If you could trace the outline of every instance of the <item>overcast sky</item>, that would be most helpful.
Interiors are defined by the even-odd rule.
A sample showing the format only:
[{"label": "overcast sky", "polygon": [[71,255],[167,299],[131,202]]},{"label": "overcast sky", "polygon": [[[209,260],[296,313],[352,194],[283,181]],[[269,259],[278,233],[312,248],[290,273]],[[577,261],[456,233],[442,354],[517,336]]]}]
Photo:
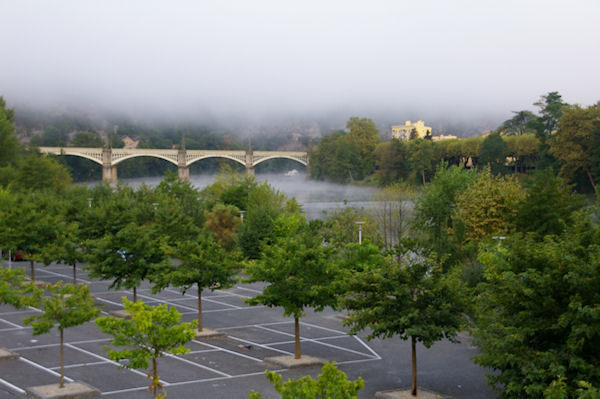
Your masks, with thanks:
[{"label": "overcast sky", "polygon": [[588,105],[600,101],[600,0],[418,0],[362,0],[216,0],[210,1],[154,0],[0,0],[0,94],[11,104],[60,104],[67,102],[130,112],[211,115],[224,118],[234,115],[256,116],[343,113],[362,116],[384,113],[397,116],[397,120],[434,118],[443,115],[510,117],[510,110],[535,109],[531,104],[548,91],[559,91],[567,102]]}]

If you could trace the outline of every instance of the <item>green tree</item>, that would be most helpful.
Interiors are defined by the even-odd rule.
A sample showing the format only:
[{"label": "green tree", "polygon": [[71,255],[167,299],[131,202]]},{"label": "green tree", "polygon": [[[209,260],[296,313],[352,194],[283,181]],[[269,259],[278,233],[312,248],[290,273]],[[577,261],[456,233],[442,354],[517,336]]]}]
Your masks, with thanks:
[{"label": "green tree", "polygon": [[351,333],[369,329],[368,340],[378,337],[389,338],[396,335],[403,340],[411,339],[412,357],[412,395],[417,396],[417,370],[416,343],[420,342],[427,348],[444,338],[456,343],[455,337],[463,325],[462,313],[466,310],[466,303],[461,293],[461,286],[458,278],[452,273],[444,274],[441,265],[433,258],[424,256],[418,248],[413,248],[409,251],[396,253],[396,256],[370,257],[373,263],[365,262],[361,270],[351,269],[345,279],[346,290],[342,298],[343,306],[350,311],[349,317],[344,323],[351,326]]},{"label": "green tree", "polygon": [[181,315],[175,308],[161,305],[155,307],[149,306],[140,301],[135,303],[123,298],[124,306],[132,318],[127,319],[108,317],[101,317],[96,320],[96,324],[103,333],[110,334],[114,337],[110,342],[114,348],[106,347],[109,358],[114,361],[128,360],[122,367],[133,369],[142,368],[147,369],[152,359],[152,369],[149,377],[151,381],[150,388],[153,392],[155,398],[165,397],[159,390],[163,390],[158,372],[158,358],[167,353],[178,355],[190,352],[183,346],[194,338],[195,323],[180,323]]},{"label": "green tree", "polygon": [[600,136],[600,102],[587,108],[576,106],[564,109],[558,125],[558,132],[550,143],[550,153],[558,159],[561,165],[560,174],[571,181],[578,173],[584,173],[588,179],[592,188],[596,191],[596,183],[597,177],[592,174],[594,162],[593,156],[597,150],[593,147],[596,142],[595,137]]},{"label": "green tree", "polygon": [[26,274],[21,268],[11,269],[0,267],[0,305],[7,304],[19,309],[23,307],[36,304],[41,296],[41,290],[37,289],[34,285],[25,283]]},{"label": "green tree", "polygon": [[143,280],[147,279],[154,273],[161,273],[169,267],[168,246],[166,242],[166,237],[159,232],[157,226],[153,224],[139,225],[135,223],[130,223],[114,234],[108,234],[101,238],[90,242],[90,262],[88,268],[90,277],[113,281],[109,287],[119,289],[123,286],[127,289],[133,289],[133,301],[137,301],[137,288]]},{"label": "green tree", "polygon": [[18,157],[20,146],[18,139],[14,134],[15,127],[14,126],[14,110],[7,108],[5,100],[0,95],[0,167],[3,167],[14,162]]},{"label": "green tree", "polygon": [[408,157],[406,148],[406,144],[402,141],[394,139],[388,142],[381,143],[377,146],[375,151],[376,165],[376,175],[380,185],[386,185],[394,183],[407,178],[409,173],[408,162]]},{"label": "green tree", "polygon": [[479,255],[485,266],[485,282],[478,288],[481,294],[477,299],[475,342],[482,352],[475,356],[476,363],[495,371],[487,375],[488,382],[500,392],[499,398],[543,398],[545,392],[562,379],[567,398],[574,397],[581,381],[586,381],[596,387],[600,386],[600,306],[600,270],[596,262],[600,254],[598,243],[598,227],[589,226],[589,214],[583,214],[575,223],[576,227],[560,237],[548,236],[541,242],[531,235],[515,235],[507,238],[502,245],[491,245]]},{"label": "green tree", "polygon": [[519,204],[517,218],[517,230],[524,233],[533,232],[540,240],[548,234],[561,235],[567,227],[573,224],[573,213],[585,206],[585,198],[574,193],[571,187],[560,177],[556,177],[551,169],[536,173],[534,180],[527,189],[523,201]]},{"label": "green tree", "polygon": [[375,164],[374,154],[376,146],[379,144],[379,132],[376,127],[374,122],[368,118],[350,117],[346,126],[349,131],[348,138],[351,142],[354,142],[358,149],[359,155],[358,159],[354,161],[359,164],[358,171],[360,172],[360,176],[356,176],[356,180],[360,180],[374,172]]},{"label": "green tree", "polygon": [[4,177],[0,170],[0,183],[6,186],[10,186],[12,191],[42,190],[47,189],[57,192],[63,192],[70,184],[72,179],[66,168],[55,159],[49,156],[30,153],[19,157],[12,172]]},{"label": "green tree", "polygon": [[81,147],[100,148],[104,147],[104,141],[98,133],[95,132],[83,131],[75,133],[75,134],[69,143],[71,147]]},{"label": "green tree", "polygon": [[235,275],[238,270],[236,254],[229,254],[208,234],[204,234],[197,240],[189,240],[179,243],[172,254],[180,262],[164,269],[153,277],[154,291],[158,291],[170,285],[181,288],[183,294],[196,284],[198,291],[198,319],[197,324],[198,332],[203,332],[202,313],[202,289],[226,289],[235,283]]},{"label": "green tree", "polygon": [[285,316],[293,316],[295,323],[295,359],[301,358],[299,330],[299,318],[304,315],[304,308],[310,307],[317,311],[321,311],[328,306],[336,306],[336,301],[333,288],[337,274],[332,260],[333,248],[323,246],[321,237],[312,233],[307,227],[302,216],[298,214],[293,214],[287,217],[280,217],[277,222],[275,228],[280,231],[276,240],[264,248],[261,258],[255,262],[250,262],[245,269],[249,282],[268,282],[262,293],[246,301],[252,305],[263,304],[269,307],[283,307]]},{"label": "green tree", "polygon": [[24,324],[30,324],[33,328],[33,335],[38,335],[50,332],[53,327],[58,328],[60,335],[60,374],[59,387],[64,388],[64,351],[63,347],[64,339],[64,330],[87,322],[93,319],[100,313],[100,309],[94,305],[94,299],[91,297],[88,285],[80,285],[76,286],[69,284],[63,284],[59,282],[53,285],[47,285],[46,289],[51,295],[44,298],[41,304],[41,308],[42,313],[31,316],[24,319]]},{"label": "green tree", "polygon": [[239,209],[232,205],[216,204],[211,211],[206,214],[205,228],[212,232],[217,242],[227,250],[232,250],[236,244],[236,231],[240,223]]},{"label": "green tree", "polygon": [[[266,377],[273,385],[276,391],[281,395],[281,399],[356,399],[359,391],[364,387],[364,381],[360,377],[354,381],[349,381],[345,373],[336,368],[334,363],[325,362],[320,374],[316,381],[309,376],[305,376],[295,380],[291,379],[282,383],[282,375],[270,370],[265,371]],[[250,399],[262,399],[262,396],[252,390],[249,394]]]},{"label": "green tree", "polygon": [[497,130],[500,133],[506,135],[520,135],[525,133],[534,131],[534,125],[536,122],[537,116],[531,112],[526,110],[520,111],[513,111],[514,116],[512,118],[505,121],[503,123]]},{"label": "green tree", "polygon": [[435,143],[430,140],[419,139],[415,139],[408,142],[409,163],[415,180],[420,176],[423,186],[426,182],[426,175],[428,175],[434,170],[435,166],[434,152]]},{"label": "green tree", "polygon": [[479,167],[489,167],[493,175],[501,174],[505,168],[506,158],[508,154],[508,146],[499,133],[492,133],[485,138],[481,144],[479,152]]},{"label": "green tree", "polygon": [[64,131],[54,126],[50,125],[44,129],[42,140],[44,146],[57,147],[63,147],[67,145],[68,139],[68,134]]},{"label": "green tree", "polygon": [[390,249],[402,239],[408,236],[410,232],[412,215],[411,214],[412,203],[416,196],[416,193],[413,188],[406,184],[393,184],[378,190],[373,199],[379,205],[371,211],[375,223],[379,226],[379,230],[382,235],[383,243],[386,249]]}]

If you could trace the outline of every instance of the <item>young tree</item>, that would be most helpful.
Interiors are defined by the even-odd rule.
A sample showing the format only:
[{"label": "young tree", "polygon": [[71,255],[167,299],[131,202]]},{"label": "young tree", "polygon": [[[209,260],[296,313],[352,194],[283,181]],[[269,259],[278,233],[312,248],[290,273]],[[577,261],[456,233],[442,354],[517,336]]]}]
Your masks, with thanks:
[{"label": "young tree", "polygon": [[17,138],[14,134],[14,110],[6,108],[6,102],[0,95],[0,167],[4,167],[9,164],[13,163],[18,157],[20,145]]},{"label": "young tree", "polygon": [[69,284],[63,285],[61,281],[53,285],[47,285],[46,289],[51,295],[42,299],[41,308],[42,313],[31,316],[24,319],[24,324],[31,324],[33,328],[33,335],[38,335],[49,332],[53,327],[57,327],[60,333],[60,373],[59,387],[64,388],[64,351],[63,347],[64,339],[64,330],[87,322],[93,319],[100,313],[100,309],[95,306],[93,298],[90,295],[89,287],[85,285],[80,285],[76,286]]},{"label": "young tree", "polygon": [[323,246],[322,238],[308,230],[303,217],[298,214],[293,214],[287,218],[281,217],[277,220],[275,228],[279,231],[278,238],[272,243],[264,248],[261,258],[257,261],[248,264],[245,271],[249,277],[248,282],[254,282],[263,281],[269,283],[260,294],[246,301],[252,305],[263,304],[269,307],[283,307],[285,316],[293,316],[295,324],[295,359],[301,359],[299,328],[299,319],[303,314],[304,308],[310,307],[319,312],[328,306],[335,306],[334,284],[337,274],[336,269],[332,261],[333,248]]},{"label": "young tree", "polygon": [[346,290],[342,298],[343,306],[350,311],[346,324],[351,326],[351,334],[369,328],[368,340],[377,337],[388,338],[396,335],[403,340],[411,339],[412,357],[412,382],[411,395],[417,396],[417,370],[416,343],[420,342],[427,348],[431,347],[435,342],[445,338],[456,343],[456,335],[463,325],[463,313],[467,305],[461,294],[461,286],[458,278],[452,274],[444,274],[441,265],[432,258],[427,258],[415,248],[408,252],[385,257],[370,256],[373,263],[364,262],[361,269],[350,270],[345,280]]},{"label": "young tree", "polygon": [[411,203],[417,193],[409,186],[405,184],[393,184],[378,190],[374,198],[378,206],[372,212],[375,221],[383,235],[383,242],[386,249],[390,249],[399,242],[400,239],[408,236],[410,228],[409,220],[412,219],[410,213]]},{"label": "young tree", "polygon": [[106,346],[109,358],[115,361],[128,360],[122,367],[133,369],[141,368],[148,369],[150,359],[152,362],[152,369],[149,375],[151,382],[150,388],[156,398],[162,397],[159,391],[162,387],[158,371],[157,359],[167,352],[175,355],[188,353],[190,351],[183,346],[194,338],[195,323],[180,323],[181,315],[175,308],[162,305],[153,307],[145,304],[141,301],[135,303],[123,298],[125,308],[131,315],[130,319],[107,317],[101,317],[95,320],[97,325],[103,333],[111,334],[114,338],[110,341],[114,349]]},{"label": "young tree", "polygon": [[211,290],[227,288],[234,284],[238,267],[236,263],[236,254],[227,253],[209,234],[204,234],[197,240],[189,240],[178,244],[173,255],[180,263],[163,270],[154,276],[153,281],[154,285],[153,290],[158,291],[170,285],[180,287],[184,295],[195,284],[198,289],[198,322],[197,326],[199,334],[203,331],[202,314],[202,290],[206,288]]},{"label": "young tree", "polygon": [[418,139],[410,140],[408,145],[409,163],[415,178],[420,177],[423,185],[426,183],[426,176],[435,169],[435,164],[434,153],[435,143],[430,140]]},{"label": "young tree", "polygon": [[35,304],[41,296],[42,292],[34,286],[30,284],[27,284],[25,280],[26,276],[25,272],[19,268],[11,269],[0,267],[0,305],[7,304],[17,308]]},{"label": "young tree", "polygon": [[216,204],[206,215],[205,227],[212,232],[217,242],[227,250],[231,250],[235,247],[236,241],[236,231],[240,223],[239,209],[232,205]]},{"label": "young tree", "polygon": [[[305,376],[295,380],[291,379],[282,383],[282,376],[274,371],[267,370],[265,373],[266,377],[283,399],[356,399],[359,391],[364,387],[364,381],[360,377],[354,381],[349,381],[345,373],[336,368],[334,363],[325,362],[320,374],[316,381],[309,376]],[[262,395],[252,390],[249,394],[250,399],[262,399]]]}]

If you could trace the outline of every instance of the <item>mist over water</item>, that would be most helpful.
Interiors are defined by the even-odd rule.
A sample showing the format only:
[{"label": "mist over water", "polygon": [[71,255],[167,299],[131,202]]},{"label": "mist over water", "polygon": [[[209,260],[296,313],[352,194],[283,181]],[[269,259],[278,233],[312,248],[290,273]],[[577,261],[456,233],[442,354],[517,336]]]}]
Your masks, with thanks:
[{"label": "mist over water", "polygon": [[[293,176],[286,176],[282,174],[272,174],[259,174],[255,176],[257,181],[262,182],[267,181],[270,185],[290,198],[296,198],[309,220],[325,217],[325,212],[329,213],[347,206],[357,209],[363,208],[367,211],[378,204],[373,201],[377,188],[337,184],[311,180],[307,179],[304,173]],[[215,175],[201,174],[190,176],[190,181],[193,186],[199,189],[203,189],[215,181]],[[157,177],[122,179],[123,182],[133,187],[138,187],[143,183],[155,187],[163,178]]]}]

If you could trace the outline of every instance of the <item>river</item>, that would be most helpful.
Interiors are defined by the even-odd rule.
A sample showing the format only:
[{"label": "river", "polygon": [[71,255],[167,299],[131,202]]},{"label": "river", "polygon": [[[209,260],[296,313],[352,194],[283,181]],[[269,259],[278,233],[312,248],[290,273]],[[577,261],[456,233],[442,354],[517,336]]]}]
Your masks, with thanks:
[{"label": "river", "polygon": [[[273,174],[256,174],[256,179],[261,182],[266,181],[273,187],[289,197],[294,197],[301,204],[308,220],[322,218],[324,214],[348,206],[358,209],[362,208],[370,209],[378,204],[373,199],[378,189],[372,187],[336,184],[306,179],[304,172],[293,176],[287,176],[283,173]],[[190,181],[195,188],[202,189],[215,181],[215,175],[201,174],[190,176]],[[122,179],[122,181],[136,188],[143,183],[154,186],[160,182],[160,177]]]}]

